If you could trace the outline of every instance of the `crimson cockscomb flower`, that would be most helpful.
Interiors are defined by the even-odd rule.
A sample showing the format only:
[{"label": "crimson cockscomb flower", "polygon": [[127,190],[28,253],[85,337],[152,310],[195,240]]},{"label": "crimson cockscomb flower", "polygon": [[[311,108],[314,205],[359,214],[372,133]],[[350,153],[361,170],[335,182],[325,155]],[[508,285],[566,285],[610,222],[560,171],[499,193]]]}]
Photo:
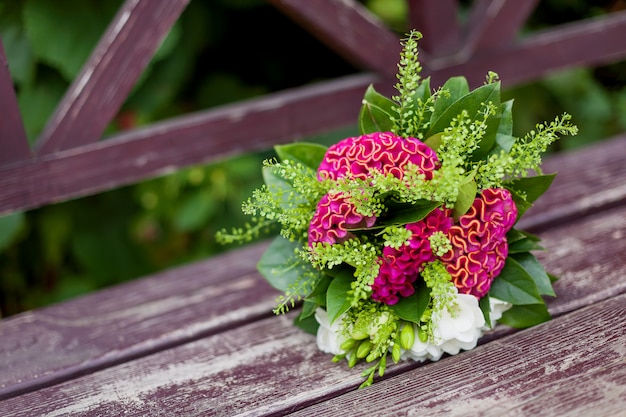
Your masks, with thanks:
[{"label": "crimson cockscomb flower", "polygon": [[493,280],[501,271],[504,266],[508,252],[508,243],[506,239],[506,234],[513,226],[517,217],[517,209],[509,191],[501,188],[483,190],[466,214],[460,217],[458,223],[451,227],[448,234],[453,249],[441,257],[447,268],[459,293],[471,294],[480,299],[487,294]]},{"label": "crimson cockscomb flower", "polygon": [[419,167],[419,172],[423,173],[428,180],[432,178],[432,171],[439,167],[439,162],[435,151],[416,138],[403,138],[389,132],[377,132],[369,134],[345,139],[329,147],[318,169],[318,176],[319,180],[328,179],[339,179],[351,174],[355,178],[366,179],[370,176],[373,169],[381,173],[386,174],[390,173],[398,178],[403,178],[404,168],[409,162]]}]

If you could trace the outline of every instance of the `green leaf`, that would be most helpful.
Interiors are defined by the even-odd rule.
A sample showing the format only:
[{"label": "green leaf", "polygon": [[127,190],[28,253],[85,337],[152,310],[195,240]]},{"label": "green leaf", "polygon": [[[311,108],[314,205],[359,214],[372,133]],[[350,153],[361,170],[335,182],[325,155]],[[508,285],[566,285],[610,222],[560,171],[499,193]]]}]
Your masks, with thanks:
[{"label": "green leaf", "polygon": [[301,329],[307,333],[314,335],[316,335],[319,327],[319,324],[313,315],[303,317],[296,317],[294,320],[294,325]]},{"label": "green leaf", "polygon": [[[472,179],[464,183],[463,183],[459,189],[459,193],[453,209],[453,215],[455,219],[459,218],[467,212],[473,204],[476,197],[477,190],[477,186],[476,182]],[[470,177],[473,178],[473,175]]]},{"label": "green leaf", "polygon": [[24,3],[23,16],[26,32],[31,42],[33,50],[38,59],[59,70],[67,81],[72,81],[86,61],[98,41],[111,21],[119,6],[118,2],[104,2],[61,0],[53,2],[45,0],[30,0]]},{"label": "green leaf", "polygon": [[484,319],[487,326],[490,327],[491,325],[491,320],[490,315],[491,311],[490,300],[489,294],[485,294],[479,301],[479,306],[483,314]]},{"label": "green leaf", "polygon": [[509,255],[520,253],[523,253],[536,250],[542,250],[546,249],[537,243],[537,242],[527,238],[519,240],[509,244],[508,251]]},{"label": "green leaf", "polygon": [[269,190],[274,194],[281,195],[281,200],[280,204],[281,208],[287,209],[291,208],[293,204],[301,204],[306,203],[306,199],[297,193],[295,191],[291,183],[283,178],[276,174],[273,167],[262,167],[262,175],[265,183]]},{"label": "green leaf", "polygon": [[[12,78],[16,84],[19,84],[21,89],[32,85],[35,74],[35,58],[29,41],[20,22],[21,10],[12,10],[11,14],[17,12],[16,14],[0,21],[0,35],[2,39]],[[1,18],[4,18],[5,9],[0,12]],[[19,7],[18,3],[15,2],[10,5]]]},{"label": "green leaf", "polygon": [[543,303],[543,300],[540,295],[536,284],[532,276],[515,260],[509,256],[506,261],[505,266],[498,277],[493,281],[488,295],[509,302],[515,305],[520,305]]},{"label": "green leaf", "polygon": [[19,233],[25,222],[25,218],[23,212],[18,212],[4,216],[0,216],[0,251],[10,245]]},{"label": "green leaf", "polygon": [[505,186],[511,193],[511,196],[516,206],[518,213],[516,223],[520,219],[529,208],[532,207],[532,203],[527,201],[526,199],[515,190]]},{"label": "green leaf", "polygon": [[533,254],[527,252],[511,255],[528,273],[534,280],[540,295],[556,296],[550,279],[543,266],[536,258]]},{"label": "green leaf", "polygon": [[509,100],[501,104],[500,108],[501,112],[501,116],[495,140],[498,147],[507,152],[510,151],[517,138],[513,136],[513,116],[512,112],[513,100]]},{"label": "green leaf", "polygon": [[440,94],[435,103],[433,115],[442,114],[454,103],[463,97],[469,94],[470,91],[468,83],[465,77],[461,76],[456,76],[448,79],[442,87],[442,90],[446,90],[450,95]]},{"label": "green leaf", "polygon": [[326,296],[328,288],[333,279],[334,278],[327,274],[323,274],[321,278],[307,299],[319,306],[326,307]]},{"label": "green leaf", "polygon": [[273,287],[281,291],[285,291],[300,278],[305,274],[318,273],[310,264],[295,254],[294,250],[300,246],[298,242],[291,242],[280,235],[273,240],[268,248],[261,257],[257,265],[259,271]]},{"label": "green leaf", "polygon": [[410,297],[403,297],[395,304],[388,307],[401,319],[414,323],[419,324],[420,320],[430,301],[431,293],[430,289],[426,287],[425,283],[421,279],[415,286],[415,291]]},{"label": "green leaf", "polygon": [[510,243],[514,242],[519,240],[528,239],[532,241],[539,242],[540,238],[539,237],[535,235],[525,231],[512,228],[507,233],[507,241]]},{"label": "green leaf", "polygon": [[315,302],[307,299],[305,299],[302,305],[302,309],[301,312],[298,317],[299,320],[302,320],[313,315],[318,306],[319,305]]},{"label": "green leaf", "polygon": [[513,228],[506,234],[508,245],[508,251],[509,255],[516,253],[528,252],[535,250],[544,250],[544,248],[539,244],[540,240],[537,236],[524,231],[521,231]]},{"label": "green leaf", "polygon": [[61,99],[68,85],[55,73],[32,85],[26,86],[20,90],[18,97],[18,102],[21,114],[23,115],[24,126],[30,143],[34,143],[35,139],[43,129],[50,116]]},{"label": "green leaf", "polygon": [[[500,82],[495,83],[484,85],[463,96],[447,107],[439,106],[436,105],[442,97],[438,98],[435,104],[435,110],[432,115],[430,129],[424,136],[429,137],[444,130],[463,110],[466,110],[470,118],[474,119],[478,117],[482,117],[483,104],[491,102],[500,110]],[[487,131],[481,140],[479,147],[472,155],[472,160],[478,160],[486,156],[493,147],[495,143],[495,139],[500,120],[500,113],[495,116],[490,116],[487,121]]]},{"label": "green leaf", "polygon": [[508,326],[521,329],[530,327],[550,320],[551,317],[545,304],[532,304],[528,305],[516,305],[504,312],[499,322]]},{"label": "green leaf", "polygon": [[398,113],[392,109],[398,106],[391,100],[377,92],[371,84],[367,89],[365,93],[359,115],[358,123],[361,134],[367,134],[375,132],[384,132],[391,131],[393,127],[392,118],[398,118]]},{"label": "green leaf", "polygon": [[354,277],[352,272],[348,270],[344,270],[332,280],[327,291],[327,311],[330,323],[333,323],[337,318],[351,307],[351,298],[349,294]]},{"label": "green leaf", "polygon": [[525,239],[527,237],[522,232],[514,228],[513,228],[509,230],[506,235],[507,241],[509,245],[514,242]]},{"label": "green leaf", "polygon": [[441,132],[431,136],[424,140],[424,143],[432,149],[432,150],[437,151],[440,146],[441,146],[442,140],[443,132]]},{"label": "green leaf", "polygon": [[519,195],[525,195],[525,200],[530,203],[532,203],[548,190],[556,175],[556,173],[551,174],[539,175],[528,177],[515,179],[508,182],[504,186],[510,190],[514,190]]},{"label": "green leaf", "polygon": [[513,134],[513,114],[512,110],[514,101],[513,99],[501,103],[500,107],[501,111],[501,115],[500,122],[498,128],[498,134],[505,135],[509,135],[509,136]]},{"label": "green leaf", "polygon": [[471,117],[475,117],[483,108],[483,103],[492,102],[496,107],[500,105],[500,83],[494,83],[482,86],[459,98],[455,101],[444,108],[436,104],[444,97],[439,97],[435,105],[435,110],[431,118],[431,126],[429,132],[424,136],[428,137],[440,132],[450,125],[450,122],[465,109]]},{"label": "green leaf", "polygon": [[317,170],[324,157],[327,150],[325,146],[316,143],[300,142],[283,145],[278,145],[274,147],[277,154],[282,161],[288,160],[300,163],[305,166],[310,168],[314,171],[318,171]]},{"label": "green leaf", "polygon": [[184,232],[198,230],[204,226],[209,218],[216,212],[217,208],[215,200],[204,190],[200,190],[184,198],[184,199],[174,214],[173,223],[177,230]]},{"label": "green leaf", "polygon": [[380,217],[377,222],[377,226],[383,226],[398,225],[412,223],[422,220],[435,209],[441,205],[441,203],[431,201],[423,200],[415,204],[397,203],[391,202],[387,203],[388,211],[389,215]]}]

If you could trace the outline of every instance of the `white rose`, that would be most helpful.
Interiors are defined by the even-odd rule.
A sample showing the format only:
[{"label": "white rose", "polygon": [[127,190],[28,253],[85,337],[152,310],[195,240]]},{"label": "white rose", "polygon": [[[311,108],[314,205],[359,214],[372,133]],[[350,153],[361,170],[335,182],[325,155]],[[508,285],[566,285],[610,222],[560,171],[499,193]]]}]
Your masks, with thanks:
[{"label": "white rose", "polygon": [[321,308],[317,308],[315,312],[315,318],[320,325],[317,332],[317,345],[320,350],[326,353],[330,353],[335,355],[345,353],[340,347],[341,345],[346,339],[341,333],[341,325],[343,316],[338,317],[332,324],[330,324],[327,312]]},{"label": "white rose", "polygon": [[452,355],[458,354],[461,349],[466,350],[473,349],[476,345],[478,340],[482,334],[482,329],[485,324],[484,317],[478,303],[478,299],[472,295],[466,294],[456,294],[456,307],[452,313],[445,309],[432,320],[435,320],[433,334],[435,344],[440,347],[445,352]]},{"label": "white rose", "polygon": [[[455,294],[456,308],[451,312],[446,309],[433,316],[433,339],[425,343],[417,339],[412,348],[402,353],[402,358],[423,361],[427,359],[434,361],[439,360],[444,352],[453,355],[458,354],[461,349],[469,350],[475,347],[485,328],[485,320],[476,298],[470,294]],[[493,299],[490,305],[492,319],[497,320],[508,307],[501,300]]]}]

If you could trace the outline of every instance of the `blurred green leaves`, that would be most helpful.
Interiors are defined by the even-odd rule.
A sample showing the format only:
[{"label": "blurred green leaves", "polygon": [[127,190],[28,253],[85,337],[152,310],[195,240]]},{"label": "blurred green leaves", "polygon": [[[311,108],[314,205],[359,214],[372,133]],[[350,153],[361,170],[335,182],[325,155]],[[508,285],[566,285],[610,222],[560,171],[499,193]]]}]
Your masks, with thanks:
[{"label": "blurred green leaves", "polygon": [[0,250],[5,249],[12,241],[15,238],[24,222],[24,213],[19,212],[0,217]]}]

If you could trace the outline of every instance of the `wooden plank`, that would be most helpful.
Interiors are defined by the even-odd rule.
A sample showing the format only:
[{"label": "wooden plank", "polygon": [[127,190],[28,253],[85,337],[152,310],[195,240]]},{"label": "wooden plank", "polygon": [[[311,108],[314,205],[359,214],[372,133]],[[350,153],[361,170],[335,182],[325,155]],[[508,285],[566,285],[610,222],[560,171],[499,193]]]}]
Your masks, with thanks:
[{"label": "wooden plank", "polygon": [[356,123],[363,95],[368,85],[377,82],[375,75],[363,74],[285,91],[213,110],[191,114],[122,134],[109,139],[0,169],[0,215],[15,210],[26,210],[44,205],[99,192],[171,172],[190,165],[213,162],[237,154],[271,148],[274,144],[291,141],[304,136],[325,132]]},{"label": "wooden plank", "polygon": [[10,317],[0,322],[0,399],[70,378],[76,375],[125,361],[139,355],[144,355],[227,329],[258,318],[270,316],[278,292],[270,287],[256,272],[256,264],[267,244],[261,243],[218,256],[206,261],[164,272],[151,277],[100,291],[63,304]]},{"label": "wooden plank", "polygon": [[538,4],[540,0],[530,0],[514,2],[503,0],[476,0],[472,6],[467,25],[466,41],[461,52],[464,56],[470,56],[478,50],[484,50],[509,43],[513,43],[517,34]]},{"label": "wooden plank", "polygon": [[493,416],[622,416],[626,405],[626,345],[624,341],[626,337],[626,294],[575,312],[538,327],[510,336],[463,354],[407,372],[374,385],[370,389],[349,393],[289,415],[298,416],[352,416],[356,413],[393,415],[464,416],[468,415]]},{"label": "wooden plank", "polygon": [[[410,27],[420,31],[424,36],[419,44],[421,49],[427,53],[427,56],[448,56],[458,51],[461,45],[462,41],[461,25],[459,23],[459,9],[457,0],[408,0],[409,16],[409,21]],[[428,65],[428,57],[425,57],[420,51],[420,59]]]},{"label": "wooden plank", "polygon": [[16,97],[2,40],[0,38],[0,114],[2,118],[0,124],[0,166],[10,163],[26,159],[30,157],[30,150]]},{"label": "wooden plank", "polygon": [[555,28],[532,34],[514,45],[475,53],[472,57],[454,56],[430,59],[424,63],[424,75],[432,75],[431,85],[440,85],[451,76],[464,75],[473,88],[482,85],[488,71],[495,71],[500,75],[504,85],[509,86],[539,79],[552,71],[579,66],[594,66],[622,60],[626,57],[626,45],[623,41],[623,35],[626,31],[626,10],[596,18],[560,25]]},{"label": "wooden plank", "polygon": [[397,72],[397,62],[401,48],[398,35],[394,34],[375,16],[359,3],[353,0],[269,0],[269,2],[318,38],[352,64],[365,70],[373,71],[383,76],[393,79]]},{"label": "wooden plank", "polygon": [[[178,414],[187,415],[282,415],[355,389],[361,381],[359,373],[365,366],[350,370],[345,366],[331,363],[330,356],[317,351],[313,336],[305,334],[291,324],[291,315],[264,319],[236,328],[223,327],[220,333],[98,372],[0,402],[0,414],[8,416],[33,415],[115,415],[123,410],[126,415]],[[608,375],[596,371],[612,369],[624,361],[626,353],[623,342],[624,330],[623,321],[626,317],[626,265],[620,255],[626,250],[625,226],[626,207],[621,207],[549,231],[543,236],[551,251],[546,259],[547,270],[564,269],[556,288],[558,297],[550,301],[550,310],[560,316],[550,322],[505,338],[500,336],[511,332],[501,326],[497,338],[472,351],[428,365],[404,362],[389,369],[388,378],[418,368],[401,381],[385,382],[382,387],[401,387],[407,378],[423,387],[422,372],[429,372],[428,383],[437,384],[437,373],[444,382],[447,368],[451,376],[463,367],[475,370],[479,366],[495,376],[485,386],[520,371],[529,385],[534,380],[545,389],[548,384],[571,383],[579,377],[582,383],[592,377],[603,378]],[[553,369],[561,357],[569,372],[553,372],[547,382],[542,376],[544,370]],[[546,366],[534,371],[522,364],[537,363],[542,357]],[[450,387],[462,390],[461,381],[473,381],[467,374],[459,374],[458,384]],[[606,389],[620,389],[622,379]],[[581,247],[594,249],[581,257]],[[586,385],[582,384],[577,394],[582,394]],[[357,396],[367,395],[368,391],[358,391]],[[476,390],[483,385],[474,380]],[[350,406],[340,400],[339,406]],[[444,391],[447,399],[453,395]]]},{"label": "wooden plank", "polygon": [[70,87],[45,128],[36,146],[37,154],[42,155],[94,142],[100,139],[106,127],[118,111],[143,71],[150,61],[163,39],[186,6],[190,0],[126,0],[109,26],[82,70]]},{"label": "wooden plank", "polygon": [[[262,243],[209,260],[159,274],[151,278],[133,282],[47,309],[26,313],[0,322],[0,363],[8,364],[0,376],[0,398],[74,376],[89,369],[96,369],[124,361],[148,351],[157,350],[221,329],[210,317],[219,317],[236,300],[255,300],[245,304],[249,310],[233,313],[223,326],[269,313],[276,293],[255,273],[255,265],[265,247]],[[572,221],[581,220],[575,209],[586,215],[598,211],[599,207],[586,211],[590,205],[608,201],[626,178],[625,150],[626,136],[574,152],[559,154],[547,159],[548,172],[558,169],[557,181],[530,211],[524,223],[543,238],[546,247],[556,249],[539,255],[549,269],[558,275],[567,274],[570,265],[576,265],[582,277],[596,275],[596,269],[587,269],[586,262],[602,263],[606,253],[619,253],[620,247],[605,236],[615,236],[624,226],[624,217],[609,216],[610,223],[603,222],[602,217],[592,217],[598,221],[557,228],[560,214]],[[571,278],[557,283],[560,295],[552,309],[557,314],[577,308],[589,302],[587,296],[595,297],[600,289],[589,291],[588,284],[575,290],[578,279]],[[607,263],[603,273],[610,282],[620,271],[620,257],[616,256]],[[595,251],[584,257],[577,257],[576,252],[581,247],[595,247]],[[590,232],[582,241],[578,238],[580,226]],[[589,165],[588,169],[580,170],[581,158]],[[567,250],[559,247],[563,240],[572,246]],[[579,199],[586,196],[590,203],[581,204]],[[219,290],[222,281],[229,283]],[[242,282],[231,284],[230,279]]]}]

